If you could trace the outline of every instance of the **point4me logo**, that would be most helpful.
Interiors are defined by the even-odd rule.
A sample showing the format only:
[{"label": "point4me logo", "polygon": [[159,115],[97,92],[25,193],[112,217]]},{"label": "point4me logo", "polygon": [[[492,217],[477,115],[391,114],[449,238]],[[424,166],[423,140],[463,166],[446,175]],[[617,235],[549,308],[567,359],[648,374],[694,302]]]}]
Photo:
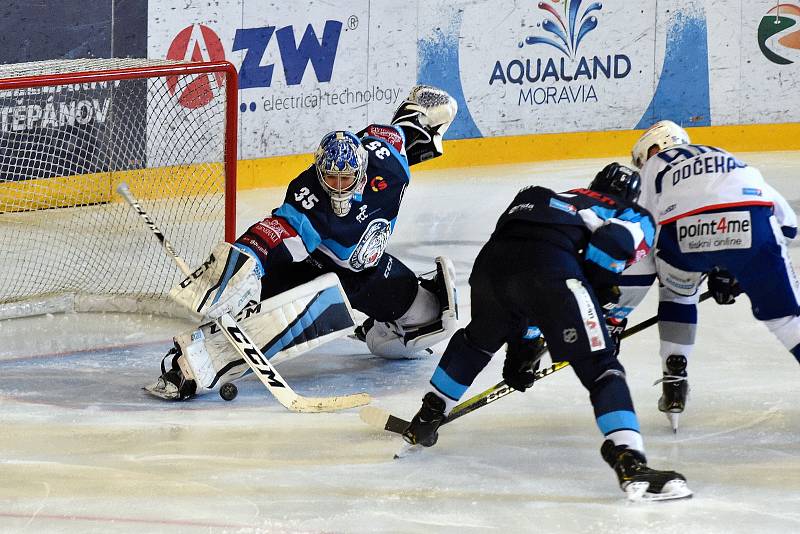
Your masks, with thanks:
[{"label": "point4me logo", "polygon": [[[604,7],[600,2],[585,3],[581,0],[549,0],[539,2],[538,7],[544,14],[544,20],[536,25],[544,32],[540,35],[526,36],[517,48],[539,52],[539,56],[511,60],[504,64],[500,61],[495,62],[489,81],[489,86],[496,83],[525,85],[530,84],[531,88],[520,90],[518,105],[528,104],[532,105],[599,102],[594,81],[626,78],[631,72],[631,59],[623,54],[587,55],[578,54],[585,37],[599,26],[597,15]],[[536,47],[526,49],[526,45]]]},{"label": "point4me logo", "polygon": [[[225,59],[224,48],[217,34],[207,26],[199,24],[195,24],[181,30],[172,42],[167,53],[167,59],[174,60],[201,61],[220,61]],[[179,86],[179,82],[187,77],[171,76],[166,79],[169,92],[173,96],[177,94],[179,103],[185,108],[194,109],[202,107],[211,102],[215,95],[212,81],[218,90],[222,88],[225,78],[223,73],[215,73],[196,76],[188,84]]]},{"label": "point4me logo", "polygon": [[796,55],[792,50],[800,50],[800,28],[798,24],[800,20],[800,7],[786,3],[778,5],[767,12],[761,20],[758,29],[758,40],[761,51],[767,59],[774,63],[782,65],[790,64],[794,61],[784,56],[789,55]]}]

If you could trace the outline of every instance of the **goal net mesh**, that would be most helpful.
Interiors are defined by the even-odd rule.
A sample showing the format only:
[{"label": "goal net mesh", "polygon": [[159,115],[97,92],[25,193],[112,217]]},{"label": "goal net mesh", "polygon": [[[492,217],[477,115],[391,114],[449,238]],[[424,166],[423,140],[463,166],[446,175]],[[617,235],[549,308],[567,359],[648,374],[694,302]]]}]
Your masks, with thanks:
[{"label": "goal net mesh", "polygon": [[[180,61],[117,60],[64,60],[0,66],[0,317],[35,314],[66,309],[136,311],[177,314],[166,294],[182,275],[137,214],[114,192],[117,185],[124,181],[190,266],[196,266],[226,234],[226,188],[226,134],[226,89],[226,72],[216,71],[182,74]],[[150,67],[167,67],[163,74],[153,77]],[[77,81],[69,73],[88,73]],[[123,68],[126,76],[114,77]]]}]

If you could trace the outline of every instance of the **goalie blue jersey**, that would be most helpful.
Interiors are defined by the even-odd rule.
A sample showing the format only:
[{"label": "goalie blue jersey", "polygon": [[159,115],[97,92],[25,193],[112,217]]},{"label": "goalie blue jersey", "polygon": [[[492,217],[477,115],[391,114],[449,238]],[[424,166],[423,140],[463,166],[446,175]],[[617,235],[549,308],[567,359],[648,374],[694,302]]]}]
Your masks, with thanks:
[{"label": "goalie blue jersey", "polygon": [[411,178],[404,147],[405,139],[401,130],[395,127],[374,125],[366,128],[362,143],[369,154],[364,189],[354,192],[350,212],[341,218],[333,212],[329,196],[320,184],[315,166],[311,166],[289,183],[283,204],[273,211],[271,216],[252,226],[237,242],[254,253],[262,263],[263,272],[269,274],[270,264],[302,261],[310,257],[324,268],[335,271],[343,269],[355,272],[374,267],[382,257],[394,228],[405,189]]}]

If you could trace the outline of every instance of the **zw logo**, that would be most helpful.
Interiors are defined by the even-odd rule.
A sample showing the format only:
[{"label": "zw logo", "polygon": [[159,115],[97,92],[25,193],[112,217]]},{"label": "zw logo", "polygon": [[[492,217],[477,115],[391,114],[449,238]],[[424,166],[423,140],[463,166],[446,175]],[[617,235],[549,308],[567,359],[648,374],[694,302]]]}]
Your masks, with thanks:
[{"label": "zw logo", "polygon": [[287,26],[277,29],[273,26],[236,29],[232,51],[246,50],[239,73],[239,88],[244,89],[271,86],[275,64],[260,65],[274,33],[276,38],[287,85],[299,85],[302,81],[303,75],[310,61],[319,82],[330,82],[339,40],[343,25],[340,21],[328,20],[325,24],[320,42],[311,24],[307,25],[299,44],[296,43],[294,26]]},{"label": "zw logo", "polygon": [[245,336],[243,332],[236,326],[225,327],[231,338],[239,347],[250,361],[255,369],[265,376],[268,384],[275,387],[285,387],[285,385],[276,378],[275,372],[263,356],[258,350]]},{"label": "zw logo", "polygon": [[185,288],[189,286],[192,282],[194,280],[198,279],[210,266],[217,261],[212,253],[209,258],[197,269],[194,271],[185,279],[179,284],[181,288]]},{"label": "zw logo", "polygon": [[[167,53],[167,59],[174,60],[183,60],[195,62],[204,61],[220,61],[225,60],[224,48],[217,34],[207,26],[198,23],[183,29],[175,38],[171,44]],[[214,99],[215,90],[212,86],[213,81],[218,92],[224,84],[225,78],[224,73],[219,72],[211,74],[203,74],[198,76],[186,85],[182,81],[186,77],[172,76],[167,77],[167,86],[171,95],[178,93],[178,101],[181,106],[190,109],[197,109],[210,103]],[[181,86],[177,86],[181,80]]]}]

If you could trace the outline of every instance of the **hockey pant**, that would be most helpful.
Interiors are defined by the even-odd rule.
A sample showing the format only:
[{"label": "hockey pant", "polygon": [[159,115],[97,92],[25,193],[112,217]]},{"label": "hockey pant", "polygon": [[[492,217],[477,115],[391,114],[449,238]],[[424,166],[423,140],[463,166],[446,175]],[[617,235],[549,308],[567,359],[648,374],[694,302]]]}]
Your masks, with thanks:
[{"label": "hockey pant", "polygon": [[[703,213],[698,216],[691,216],[663,226],[658,240],[655,261],[660,280],[675,297],[659,304],[659,317],[674,323],[693,322],[696,326],[698,290],[702,275],[715,267],[727,269],[737,279],[742,290],[750,299],[752,312],[755,318],[763,323],[800,362],[800,287],[785,244],[785,238],[771,208],[758,206],[739,209]],[[735,237],[746,244],[748,238],[751,246],[744,248],[726,248],[731,240],[726,234],[711,236],[706,241],[711,245],[701,248],[702,252],[687,251],[690,244],[696,246],[703,238],[687,238],[687,228],[710,219],[721,221],[723,217],[749,220],[749,231],[741,232]],[[676,342],[694,340],[694,332],[681,339],[676,332],[667,332]]]},{"label": "hockey pant", "polygon": [[568,361],[581,382],[589,392],[598,426],[603,434],[617,444],[643,451],[643,445],[623,367],[613,355],[613,344],[606,330],[601,308],[582,271],[578,258],[571,252],[547,242],[519,238],[493,237],[478,254],[470,279],[472,307],[472,322],[453,336],[430,381],[433,391],[445,400],[448,410],[454,406],[503,344],[524,334],[528,324],[536,324],[546,339],[553,361]]}]

